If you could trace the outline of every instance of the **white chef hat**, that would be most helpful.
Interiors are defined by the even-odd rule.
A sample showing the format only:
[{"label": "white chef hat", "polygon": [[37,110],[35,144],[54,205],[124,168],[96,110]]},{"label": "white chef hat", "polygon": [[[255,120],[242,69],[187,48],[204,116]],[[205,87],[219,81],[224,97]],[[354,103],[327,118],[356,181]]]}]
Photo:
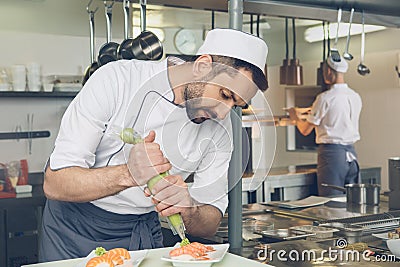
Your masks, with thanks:
[{"label": "white chef hat", "polygon": [[327,64],[333,69],[338,72],[345,73],[347,72],[348,68],[348,64],[346,60],[342,57],[340,57],[340,61],[338,62],[333,60],[331,56],[329,56],[326,61],[327,61]]},{"label": "white chef hat", "polygon": [[203,44],[197,51],[196,55],[201,55],[205,54],[214,55],[226,56],[242,60],[252,64],[260,68],[263,73],[268,52],[268,47],[264,40],[253,35],[232,29],[214,29],[209,31]]}]

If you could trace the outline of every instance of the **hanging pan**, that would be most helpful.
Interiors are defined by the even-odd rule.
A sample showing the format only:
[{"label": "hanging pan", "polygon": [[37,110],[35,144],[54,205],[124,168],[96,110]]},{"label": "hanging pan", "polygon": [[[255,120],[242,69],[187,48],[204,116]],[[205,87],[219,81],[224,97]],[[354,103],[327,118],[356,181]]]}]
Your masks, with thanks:
[{"label": "hanging pan", "polygon": [[82,80],[82,85],[84,85],[91,75],[97,70],[99,66],[97,62],[95,60],[95,54],[96,56],[95,49],[95,42],[94,37],[95,33],[94,16],[98,8],[94,10],[90,10],[90,6],[93,0],[90,0],[86,8],[87,12],[89,15],[90,36],[90,58],[91,64],[86,68],[83,79]]},{"label": "hanging pan", "polygon": [[281,67],[280,65],[280,84],[286,84],[287,82],[288,67],[289,61],[289,56],[288,37],[288,18],[285,18],[285,51],[286,51],[285,55],[285,59],[283,59],[283,63]]},{"label": "hanging pan", "polygon": [[158,60],[162,58],[163,54],[163,47],[160,40],[158,38],[153,32],[146,30],[146,5],[145,0],[140,0],[141,31],[140,35],[135,38],[132,43],[132,47],[131,47],[133,54],[136,59],[145,60]]},{"label": "hanging pan", "polygon": [[134,57],[131,48],[133,40],[133,39],[129,37],[130,29],[130,2],[127,0],[123,0],[124,21],[124,39],[119,46],[117,50],[118,59],[133,59]]},{"label": "hanging pan", "polygon": [[290,60],[290,64],[288,68],[287,84],[290,85],[303,85],[303,71],[302,67],[299,62],[299,59],[296,58],[296,37],[295,20],[296,19],[292,18],[293,42],[293,59]]},{"label": "hanging pan", "polygon": [[107,42],[101,47],[99,51],[98,62],[100,66],[116,60],[118,59],[117,51],[119,44],[111,41],[112,23],[112,8],[114,4],[114,0],[113,0],[111,4],[108,4],[107,1],[104,1],[105,8],[106,24],[107,28],[106,35]]}]

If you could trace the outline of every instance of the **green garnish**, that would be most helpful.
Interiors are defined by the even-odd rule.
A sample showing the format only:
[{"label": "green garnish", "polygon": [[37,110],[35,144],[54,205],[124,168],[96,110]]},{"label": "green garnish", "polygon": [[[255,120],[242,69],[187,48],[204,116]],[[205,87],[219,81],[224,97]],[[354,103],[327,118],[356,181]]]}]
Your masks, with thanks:
[{"label": "green garnish", "polygon": [[180,246],[182,247],[190,244],[190,240],[189,242],[188,238],[185,238],[181,241]]},{"label": "green garnish", "polygon": [[96,247],[95,252],[95,253],[97,256],[101,256],[105,254],[107,252],[105,248],[101,247]]}]

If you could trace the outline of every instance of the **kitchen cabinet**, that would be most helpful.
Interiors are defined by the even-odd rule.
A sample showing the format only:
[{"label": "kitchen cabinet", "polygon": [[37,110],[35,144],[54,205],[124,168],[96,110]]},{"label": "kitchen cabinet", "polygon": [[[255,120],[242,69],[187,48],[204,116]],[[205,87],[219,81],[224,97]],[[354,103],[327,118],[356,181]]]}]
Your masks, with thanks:
[{"label": "kitchen cabinet", "polygon": [[18,267],[25,264],[38,262],[38,253],[39,235],[43,208],[45,204],[45,198],[40,185],[35,185],[31,195],[24,197],[8,198],[0,199],[0,266],[9,267]]}]

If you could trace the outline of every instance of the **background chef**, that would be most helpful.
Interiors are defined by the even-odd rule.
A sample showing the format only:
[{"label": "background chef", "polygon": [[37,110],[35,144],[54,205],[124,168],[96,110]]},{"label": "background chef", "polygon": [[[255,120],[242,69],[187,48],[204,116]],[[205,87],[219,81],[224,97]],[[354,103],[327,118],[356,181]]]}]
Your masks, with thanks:
[{"label": "background chef", "polygon": [[321,186],[321,184],[329,184],[343,187],[346,184],[359,183],[359,168],[357,160],[357,155],[354,148],[354,143],[360,139],[359,128],[359,118],[362,106],[361,97],[345,83],[344,74],[347,72],[348,64],[345,59],[341,57],[340,61],[335,61],[329,56],[323,65],[323,76],[325,82],[330,89],[318,95],[312,106],[308,116],[305,120],[300,119],[298,111],[294,108],[289,109],[290,118],[295,121],[298,129],[303,135],[308,135],[315,127],[316,135],[316,142],[318,146],[317,177],[318,181],[318,195],[325,196],[340,194],[341,192],[328,187]]}]

